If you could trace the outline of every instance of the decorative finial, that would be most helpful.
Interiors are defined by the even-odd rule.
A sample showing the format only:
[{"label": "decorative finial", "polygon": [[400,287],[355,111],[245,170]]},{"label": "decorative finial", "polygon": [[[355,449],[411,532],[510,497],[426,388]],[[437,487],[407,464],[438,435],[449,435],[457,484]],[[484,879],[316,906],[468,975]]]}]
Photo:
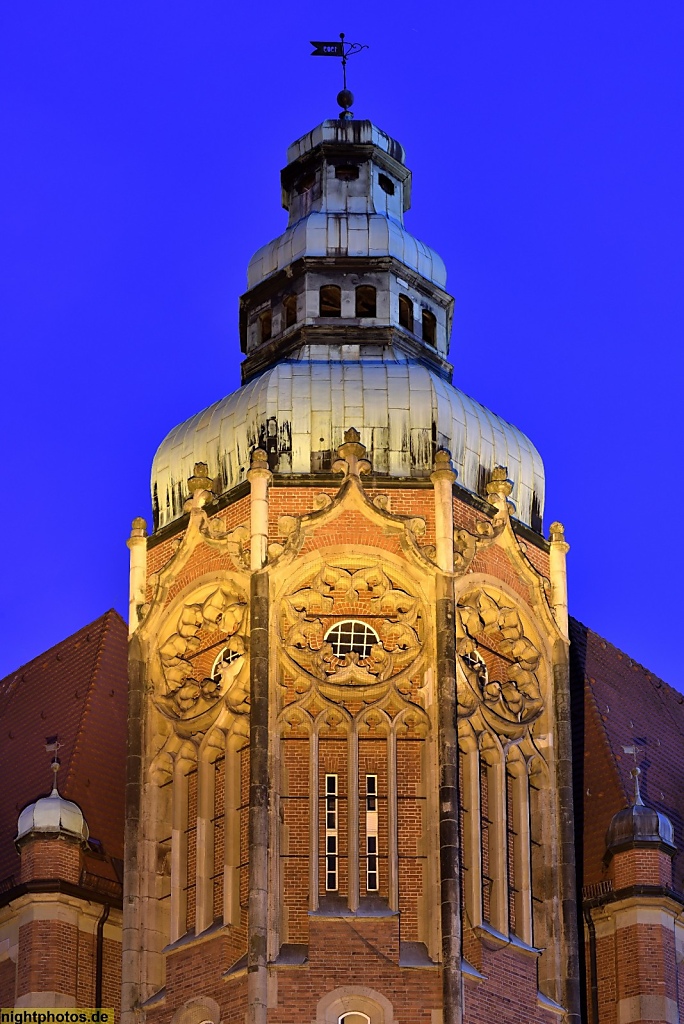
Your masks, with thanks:
[{"label": "decorative finial", "polygon": [[337,96],[337,101],[342,109],[338,120],[347,121],[354,119],[350,109],[354,101],[353,93],[347,89],[346,68],[348,57],[368,48],[366,44],[352,43],[345,43],[345,33],[340,33],[340,42],[332,41],[310,41],[313,47],[312,56],[336,57],[341,58],[343,74],[343,88]]},{"label": "decorative finial", "polygon": [[500,512],[515,513],[515,506],[512,502],[508,500],[513,488],[513,483],[508,477],[508,472],[507,467],[497,466],[492,470],[490,481],[487,483],[486,488],[489,502],[498,508]]},{"label": "decorative finial", "polygon": [[267,453],[262,449],[258,448],[253,450],[251,454],[250,465],[250,470],[261,469],[269,470],[268,461]]},{"label": "decorative finial", "polygon": [[557,521],[551,524],[549,530],[550,530],[550,534],[549,538],[550,542],[565,542],[565,532],[563,524]]},{"label": "decorative finial", "polygon": [[453,481],[456,477],[456,472],[453,466],[450,450],[446,449],[438,449],[435,454],[434,461],[434,471],[431,478],[434,480],[436,474],[441,474],[448,473]]},{"label": "decorative finial", "polygon": [[634,806],[643,806],[643,801],[640,792],[639,779],[641,771],[637,763],[637,758],[640,747],[636,742],[630,745],[623,745],[622,749],[625,754],[632,754],[634,761],[634,767],[630,770],[630,774],[634,781]]},{"label": "decorative finial", "polygon": [[361,443],[359,432],[353,427],[346,430],[344,436],[344,442],[338,449],[338,458],[332,466],[333,472],[344,472],[346,476],[359,478],[360,474],[370,473],[371,469],[371,463],[366,457],[366,446]]},{"label": "decorative finial", "polygon": [[214,493],[216,485],[214,480],[208,476],[208,467],[206,463],[202,462],[197,462],[194,466],[194,474],[188,478],[188,489],[192,495],[201,490],[205,490]]},{"label": "decorative finial", "polygon": [[637,766],[630,771],[630,774],[634,780],[634,806],[640,805],[643,806],[643,801],[640,793],[639,778],[641,774],[641,771]]},{"label": "decorative finial", "polygon": [[132,520],[131,529],[131,537],[146,537],[147,524],[145,519],[142,517],[136,517]]},{"label": "decorative finial", "polygon": [[57,775],[61,766],[61,762],[57,752],[62,746],[58,740],[58,736],[54,735],[46,738],[45,747],[46,751],[54,754],[51,763],[51,770],[53,774],[53,780],[51,796],[59,796],[57,784]]}]

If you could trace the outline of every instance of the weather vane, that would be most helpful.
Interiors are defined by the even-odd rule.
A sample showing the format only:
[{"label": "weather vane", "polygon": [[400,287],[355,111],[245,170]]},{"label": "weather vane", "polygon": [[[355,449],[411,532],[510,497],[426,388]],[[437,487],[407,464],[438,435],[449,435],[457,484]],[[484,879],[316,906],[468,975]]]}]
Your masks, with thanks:
[{"label": "weather vane", "polygon": [[640,792],[639,779],[641,774],[641,770],[638,765],[638,757],[640,749],[642,749],[642,744],[634,742],[630,745],[622,745],[623,753],[632,755],[634,760],[634,766],[630,773],[634,783],[634,804],[638,805],[643,803]]},{"label": "weather vane", "polygon": [[369,47],[367,45],[358,43],[345,43],[345,33],[340,33],[340,42],[332,41],[310,41],[313,47],[312,56],[334,57],[341,58],[343,74],[343,90],[337,95],[337,101],[342,109],[339,120],[350,120],[354,117],[350,110],[354,100],[353,94],[347,88],[346,65],[349,57]]}]

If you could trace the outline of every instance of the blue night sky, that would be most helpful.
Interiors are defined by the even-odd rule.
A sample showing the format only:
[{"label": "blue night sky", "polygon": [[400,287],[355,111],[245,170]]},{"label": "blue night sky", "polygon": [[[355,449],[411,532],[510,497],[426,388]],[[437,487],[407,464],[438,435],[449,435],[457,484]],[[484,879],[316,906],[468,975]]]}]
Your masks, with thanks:
[{"label": "blue night sky", "polygon": [[340,62],[311,59],[307,40],[333,38],[341,31],[371,47],[349,64],[357,118],[369,118],[404,144],[415,180],[407,227],[445,257],[456,308],[451,354],[455,384],[528,433],[546,461],[546,525],[558,518],[567,525],[571,613],[680,689],[682,542],[680,529],[684,224],[682,123],[684,8],[681,2],[435,3],[256,3],[236,9],[229,0],[122,0],[108,4],[31,0],[4,6],[0,36],[1,134],[0,310],[3,344],[4,527],[1,676],[113,606],[127,614],[128,532],[134,515],[150,518],[149,469],[155,449],[172,426],[239,386],[238,301],[250,255],[285,226],[278,181],[288,144],[337,110]]}]

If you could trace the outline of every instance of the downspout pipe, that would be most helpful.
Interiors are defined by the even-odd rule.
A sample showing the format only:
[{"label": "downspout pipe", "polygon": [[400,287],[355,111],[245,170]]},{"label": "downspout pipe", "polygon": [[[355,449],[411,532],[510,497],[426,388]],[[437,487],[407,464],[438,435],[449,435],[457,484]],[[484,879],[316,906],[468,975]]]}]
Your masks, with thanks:
[{"label": "downspout pipe", "polygon": [[97,924],[96,935],[96,961],[95,984],[95,1006],[98,1010],[102,1008],[103,974],[103,953],[104,927],[110,913],[110,905],[106,904],[104,907]]},{"label": "downspout pipe", "polygon": [[589,937],[589,955],[591,1018],[591,1024],[599,1024],[598,980],[597,973],[597,957],[595,924],[589,907],[584,907],[584,918],[587,926]]}]

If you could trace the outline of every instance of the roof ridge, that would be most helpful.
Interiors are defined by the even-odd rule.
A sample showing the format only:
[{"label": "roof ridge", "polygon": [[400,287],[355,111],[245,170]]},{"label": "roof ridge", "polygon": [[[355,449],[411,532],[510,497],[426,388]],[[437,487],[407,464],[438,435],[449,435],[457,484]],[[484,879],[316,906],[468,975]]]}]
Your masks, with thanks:
[{"label": "roof ridge", "polygon": [[105,646],[111,631],[112,613],[123,623],[123,619],[115,609],[110,609],[102,616],[103,622],[103,627],[99,638],[88,685],[75,737],[64,787],[66,791],[76,774],[75,769],[77,760],[80,753],[81,741],[89,711],[90,711],[93,692],[95,688]]},{"label": "roof ridge", "polygon": [[628,658],[632,665],[637,666],[643,670],[651,680],[657,680],[663,685],[674,692],[682,696],[681,692],[633,657],[627,652],[581,621],[573,616],[569,617],[580,627],[590,633],[618,653],[624,657]]}]

